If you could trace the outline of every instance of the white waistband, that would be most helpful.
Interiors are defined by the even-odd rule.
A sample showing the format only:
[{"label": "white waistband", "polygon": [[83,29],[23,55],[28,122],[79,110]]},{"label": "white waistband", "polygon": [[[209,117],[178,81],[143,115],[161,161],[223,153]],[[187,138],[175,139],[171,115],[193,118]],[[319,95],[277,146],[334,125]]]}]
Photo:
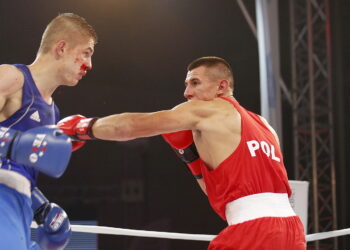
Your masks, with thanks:
[{"label": "white waistband", "polygon": [[3,184],[29,197],[31,197],[31,185],[29,180],[20,174],[16,172],[8,170],[2,169],[0,169],[0,184]]},{"label": "white waistband", "polygon": [[244,222],[264,217],[288,217],[296,215],[289,202],[288,195],[285,193],[260,193],[243,197],[233,201],[226,204],[226,209],[225,213],[227,221],[229,225],[233,225]]}]

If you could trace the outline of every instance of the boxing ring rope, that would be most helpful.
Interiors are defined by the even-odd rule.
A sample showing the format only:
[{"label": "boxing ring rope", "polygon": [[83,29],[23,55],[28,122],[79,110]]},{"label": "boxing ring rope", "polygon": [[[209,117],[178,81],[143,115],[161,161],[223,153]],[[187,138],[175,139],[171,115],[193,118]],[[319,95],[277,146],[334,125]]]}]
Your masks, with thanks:
[{"label": "boxing ring rope", "polygon": [[[197,234],[167,232],[153,231],[130,229],[101,226],[75,225],[71,225],[72,230],[73,232],[92,233],[97,234],[120,235],[126,236],[147,237],[157,238],[174,239],[184,240],[205,241],[211,241],[217,235]],[[320,240],[347,235],[350,235],[350,228],[345,229],[331,231],[311,234],[306,235],[306,241],[308,242]],[[31,227],[36,228],[37,226],[35,222],[33,222]]]}]

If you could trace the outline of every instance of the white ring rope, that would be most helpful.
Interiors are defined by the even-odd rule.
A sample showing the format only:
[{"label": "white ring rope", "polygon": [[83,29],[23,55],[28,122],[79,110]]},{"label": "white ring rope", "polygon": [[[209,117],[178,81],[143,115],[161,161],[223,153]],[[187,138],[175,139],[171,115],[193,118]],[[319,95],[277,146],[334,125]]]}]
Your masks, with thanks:
[{"label": "white ring rope", "polygon": [[130,236],[149,237],[160,238],[175,239],[190,240],[205,241],[211,241],[216,235],[195,234],[191,234],[163,232],[155,231],[139,230],[119,228],[95,226],[77,225],[72,225],[72,231],[90,233],[97,233],[104,234],[121,235]]},{"label": "white ring rope", "polygon": [[[217,236],[216,235],[198,234],[179,233],[167,232],[154,231],[140,230],[119,228],[100,226],[76,225],[71,225],[73,233],[74,232],[92,233],[99,234],[120,235],[127,236],[150,237],[157,238],[178,239],[185,240],[206,241],[210,241]],[[346,235],[350,235],[350,228],[346,228],[348,229],[344,229],[326,232],[317,233],[306,235],[306,241],[308,242]],[[36,229],[37,225],[33,222],[31,227]]]},{"label": "white ring rope", "polygon": [[306,235],[306,241],[313,241],[325,239],[335,237],[341,236],[348,235],[350,234],[350,228],[345,229],[337,230],[333,231],[317,233]]}]

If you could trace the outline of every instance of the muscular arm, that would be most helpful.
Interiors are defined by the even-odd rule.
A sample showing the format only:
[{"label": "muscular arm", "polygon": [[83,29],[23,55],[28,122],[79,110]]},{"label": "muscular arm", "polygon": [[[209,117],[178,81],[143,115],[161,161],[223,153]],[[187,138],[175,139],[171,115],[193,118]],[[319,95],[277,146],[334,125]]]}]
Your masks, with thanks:
[{"label": "muscular arm", "polygon": [[150,113],[125,113],[113,115],[98,119],[92,128],[93,135],[97,138],[107,140],[125,141],[141,137],[147,137],[172,132],[183,130],[197,130],[202,120],[215,114],[215,110],[211,101],[189,101],[191,102],[186,102],[179,105],[173,109]]},{"label": "muscular arm", "polygon": [[22,88],[23,84],[23,76],[19,70],[14,66],[10,65],[0,65],[0,114],[2,113],[6,103],[10,97],[16,93]]},{"label": "muscular arm", "polygon": [[[114,115],[99,119],[95,123],[92,128],[93,135],[97,138],[107,140],[114,140],[121,141],[133,139],[141,137],[145,137],[183,130],[197,130],[200,126],[202,120],[215,114],[216,110],[211,101],[190,101],[179,105],[171,110],[167,110],[151,113],[125,113]],[[206,187],[203,179],[196,179],[202,191],[206,194]]]}]

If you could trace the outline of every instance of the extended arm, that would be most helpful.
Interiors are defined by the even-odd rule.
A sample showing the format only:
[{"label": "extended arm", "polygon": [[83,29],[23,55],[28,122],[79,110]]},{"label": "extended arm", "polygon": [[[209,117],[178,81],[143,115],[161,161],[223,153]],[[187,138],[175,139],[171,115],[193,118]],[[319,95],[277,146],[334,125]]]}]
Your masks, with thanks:
[{"label": "extended arm", "polygon": [[63,131],[74,139],[84,140],[97,138],[105,140],[122,141],[130,140],[142,137],[146,137],[184,130],[196,130],[200,129],[200,124],[202,120],[215,114],[216,110],[210,107],[212,102],[200,101],[190,101],[179,105],[175,108],[171,110],[167,110],[150,113],[127,113],[117,114],[97,119],[86,119],[82,118],[76,119],[76,116],[72,116],[62,120],[58,125]]},{"label": "extended arm", "polygon": [[[168,110],[150,113],[125,113],[113,115],[98,119],[94,118],[86,118],[80,115],[76,115],[68,117],[60,121],[58,125],[65,133],[75,140],[81,140],[98,139],[122,141],[129,140],[141,137],[145,137],[180,131],[187,130],[197,130],[201,128],[201,121],[215,114],[217,111],[211,102],[201,101],[190,101],[179,105],[172,110]],[[195,176],[200,177],[201,173],[199,163],[201,159],[197,156],[186,163],[189,167],[191,171]],[[206,192],[205,184],[202,178],[197,178],[197,181],[204,193]],[[194,142],[191,134],[191,143],[183,147],[185,148]]]}]

